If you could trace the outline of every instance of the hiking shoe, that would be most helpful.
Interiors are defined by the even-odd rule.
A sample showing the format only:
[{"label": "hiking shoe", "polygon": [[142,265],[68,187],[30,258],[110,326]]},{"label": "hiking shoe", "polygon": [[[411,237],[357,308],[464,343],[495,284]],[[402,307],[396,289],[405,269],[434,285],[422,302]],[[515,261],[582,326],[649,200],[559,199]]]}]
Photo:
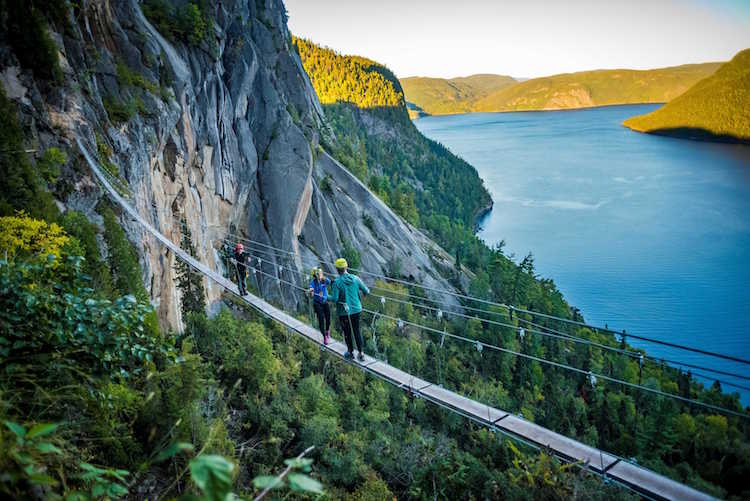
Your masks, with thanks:
[{"label": "hiking shoe", "polygon": [[359,352],[358,360],[361,362],[363,362],[365,361],[365,357],[363,353],[361,352]]},{"label": "hiking shoe", "polygon": [[324,345],[328,345],[330,341],[330,336],[329,334],[325,334],[323,337],[323,343]]},{"label": "hiking shoe", "polygon": [[344,359],[348,360],[352,360],[353,358],[353,356],[351,352],[347,351],[344,355]]}]

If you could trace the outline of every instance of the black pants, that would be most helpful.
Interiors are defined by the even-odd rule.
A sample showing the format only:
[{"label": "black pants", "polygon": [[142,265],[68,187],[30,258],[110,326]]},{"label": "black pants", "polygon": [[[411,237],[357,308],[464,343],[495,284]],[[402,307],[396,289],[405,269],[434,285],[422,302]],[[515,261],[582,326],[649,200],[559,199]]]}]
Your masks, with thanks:
[{"label": "black pants", "polygon": [[331,316],[330,307],[328,303],[322,303],[314,301],[313,305],[318,321],[321,334],[325,336],[327,331],[330,329],[331,320]]},{"label": "black pants", "polygon": [[339,316],[339,322],[344,333],[346,345],[349,352],[352,353],[353,349],[352,334],[354,334],[358,350],[363,354],[363,340],[360,331],[360,318],[361,312],[347,316]]},{"label": "black pants", "polygon": [[245,280],[246,276],[246,270],[245,266],[236,265],[238,284],[239,293],[244,296],[247,292],[246,284]]}]

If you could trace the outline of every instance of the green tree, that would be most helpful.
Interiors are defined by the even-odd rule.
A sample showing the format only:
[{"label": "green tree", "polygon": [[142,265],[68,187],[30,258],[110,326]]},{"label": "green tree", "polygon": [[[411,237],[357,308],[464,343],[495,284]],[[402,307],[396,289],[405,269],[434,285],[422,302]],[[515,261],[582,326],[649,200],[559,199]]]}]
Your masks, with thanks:
[{"label": "green tree", "polygon": [[[194,313],[203,314],[206,308],[205,293],[203,286],[203,277],[201,273],[195,270],[184,261],[176,257],[175,261],[176,275],[176,283],[181,292],[181,309],[184,316]],[[182,218],[181,223],[181,231],[182,237],[181,244],[181,248],[191,256],[197,258],[196,251],[192,239],[192,235],[187,225],[186,221]]]}]

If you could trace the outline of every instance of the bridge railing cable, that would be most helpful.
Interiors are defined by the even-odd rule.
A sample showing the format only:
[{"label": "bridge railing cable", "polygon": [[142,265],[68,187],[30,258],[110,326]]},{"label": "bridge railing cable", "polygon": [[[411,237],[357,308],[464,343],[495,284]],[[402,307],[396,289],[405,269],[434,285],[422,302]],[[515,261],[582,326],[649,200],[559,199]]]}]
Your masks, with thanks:
[{"label": "bridge railing cable", "polygon": [[[607,327],[597,326],[571,319],[534,311],[518,307],[484,299],[444,289],[436,288],[355,268],[350,269],[361,274],[391,282],[431,291],[440,294],[449,295],[466,300],[501,308],[518,313],[523,313],[534,316],[562,322],[616,335],[622,335],[643,341],[713,357],[719,358],[743,364],[750,365],[750,361],[739,357],[710,351],[658,339],[614,330]],[[279,248],[237,235],[228,234],[238,240],[245,241],[252,244],[261,244],[272,251],[287,254],[293,254],[293,252]],[[334,263],[325,263],[332,266]]]},{"label": "bridge railing cable", "polygon": [[[404,300],[381,294],[371,293],[373,297],[385,299],[397,303],[409,305],[431,311],[442,317],[450,315],[469,320],[474,320],[511,329],[516,331],[554,338],[560,341],[568,341],[573,343],[594,346],[604,350],[627,356],[640,361],[656,364],[665,362],[678,367],[682,366],[746,380],[750,380],[750,376],[743,375],[670,359],[658,358],[647,356],[643,353],[626,350],[583,338],[570,335],[566,333],[536,324],[519,316],[519,321],[536,328],[525,328],[510,324],[450,310]],[[745,390],[747,387],[700,373],[692,372],[697,376],[713,381],[718,381],[723,384]],[[264,262],[275,266],[276,262],[254,255],[252,259],[258,263]],[[284,268],[305,277],[306,273],[290,265]],[[388,293],[397,292],[373,285],[372,290],[382,290]],[[257,249],[248,249],[252,253]]]},{"label": "bridge railing cable", "polygon": [[[446,331],[442,331],[435,328],[389,315],[383,312],[379,312],[363,307],[362,311],[394,321],[399,325],[408,325],[423,331],[463,342],[478,350],[488,349],[508,354],[579,374],[589,378],[593,385],[599,379],[663,397],[677,400],[689,405],[706,408],[721,413],[750,420],[749,414],[718,406],[705,402],[673,394],[599,373],[586,370],[563,363],[520,352],[475,339],[470,338]],[[285,284],[295,289],[307,293],[307,288],[301,286],[263,271],[257,267],[251,270],[258,273],[280,284]],[[232,259],[235,264],[238,262]]]}]

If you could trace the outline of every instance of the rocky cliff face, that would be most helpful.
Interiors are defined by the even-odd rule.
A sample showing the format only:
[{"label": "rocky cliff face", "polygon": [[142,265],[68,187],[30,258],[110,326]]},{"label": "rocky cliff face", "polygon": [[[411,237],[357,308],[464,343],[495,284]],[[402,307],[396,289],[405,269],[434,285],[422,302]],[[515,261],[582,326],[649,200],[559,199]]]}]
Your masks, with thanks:
[{"label": "rocky cliff face", "polygon": [[[137,209],[174,242],[180,241],[180,220],[184,219],[192,233],[200,260],[221,269],[219,251],[223,239],[231,233],[293,251],[292,263],[301,270],[337,257],[345,238],[361,251],[363,268],[375,272],[385,271],[388,261],[401,260],[403,271],[429,286],[450,287],[441,277],[440,267],[450,267],[451,259],[429,239],[394,215],[384,204],[319,147],[319,131],[327,131],[321,107],[293,47],[286,26],[285,10],[280,0],[237,0],[210,2],[210,37],[200,45],[169,41],[148,21],[137,0],[83,0],[69,15],[69,26],[64,33],[52,33],[60,51],[65,83],[53,89],[41,90],[29,72],[19,70],[16,57],[6,48],[2,50],[2,81],[6,94],[19,103],[22,121],[40,150],[53,145],[67,147],[72,159],[64,172],[69,189],[57,194],[61,207],[77,209],[98,221],[94,208],[103,195],[73,147],[78,136],[126,183]],[[145,282],[161,319],[171,327],[180,328],[179,293],[174,284],[173,256],[126,218],[122,223],[141,258]],[[277,296],[281,293],[274,280],[260,285],[265,295]],[[209,303],[216,303],[222,291],[206,282]],[[287,302],[296,300],[292,293],[285,293]],[[364,224],[365,212],[375,224]],[[321,189],[321,179],[326,178],[327,190]],[[290,265],[287,258],[277,264]]]}]

